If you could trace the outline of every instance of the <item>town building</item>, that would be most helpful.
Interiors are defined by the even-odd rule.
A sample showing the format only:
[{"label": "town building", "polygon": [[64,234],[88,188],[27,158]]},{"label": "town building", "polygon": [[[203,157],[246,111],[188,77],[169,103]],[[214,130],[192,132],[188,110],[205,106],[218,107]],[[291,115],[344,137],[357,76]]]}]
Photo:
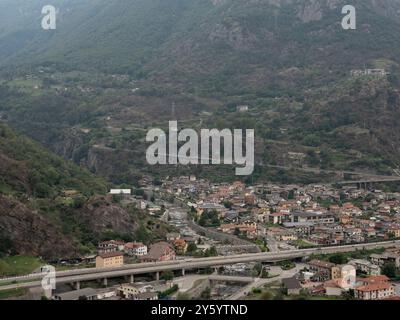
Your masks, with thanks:
[{"label": "town building", "polygon": [[158,293],[156,292],[143,292],[135,295],[132,295],[131,298],[133,300],[158,300]]},{"label": "town building", "polygon": [[354,291],[354,295],[356,299],[365,300],[375,300],[386,299],[394,296],[395,294],[394,286],[387,282],[377,282],[379,283],[366,284],[355,288]]},{"label": "town building", "polygon": [[299,295],[301,290],[302,290],[302,287],[299,281],[296,277],[290,277],[292,278],[288,278],[282,279],[282,285],[283,287],[286,291],[287,295]]},{"label": "town building", "polygon": [[124,244],[126,244],[122,241],[114,240],[110,240],[108,241],[104,241],[99,243],[98,246],[98,253],[106,253],[119,251],[123,251],[124,249]]},{"label": "town building", "polygon": [[335,219],[333,215],[328,213],[317,212],[303,211],[296,211],[292,213],[291,214],[291,222],[312,222],[316,224],[331,224],[335,222]]},{"label": "town building", "polygon": [[365,274],[370,275],[380,275],[381,271],[379,266],[374,264],[371,262],[367,260],[361,259],[354,259],[348,262],[349,265],[353,265],[356,269],[358,271]]},{"label": "town building", "polygon": [[381,254],[371,254],[370,257],[370,261],[374,264],[381,267],[386,264],[389,263],[394,263],[398,269],[400,266],[400,254],[396,252],[392,252],[388,251]]},{"label": "town building", "polygon": [[92,288],[85,288],[83,289],[70,291],[68,292],[55,294],[52,299],[55,300],[97,300],[97,295],[96,291]]},{"label": "town building", "polygon": [[124,247],[124,251],[127,255],[132,256],[141,256],[146,255],[148,250],[147,246],[140,242],[136,243],[131,242],[127,243],[126,243]]},{"label": "town building", "polygon": [[135,285],[131,284],[123,284],[118,288],[117,292],[118,290],[119,295],[126,299],[130,299],[135,295],[139,294],[140,292],[138,288]]},{"label": "town building", "polygon": [[150,248],[148,254],[140,257],[142,262],[153,262],[168,261],[173,260],[176,258],[176,254],[174,248],[169,243],[165,242],[160,242],[153,244]]},{"label": "town building", "polygon": [[177,253],[181,254],[185,254],[187,250],[188,244],[184,239],[177,239],[173,242],[174,248],[175,248]]},{"label": "town building", "polygon": [[332,263],[325,261],[317,260],[313,260],[308,263],[309,269],[310,271],[314,272],[314,274],[312,278],[313,281],[327,281],[327,280],[340,278],[341,274],[341,271],[339,267],[338,267],[333,263]]},{"label": "town building", "polygon": [[111,195],[119,195],[125,197],[130,197],[131,195],[131,191],[132,193],[131,189],[111,189],[109,193]]},{"label": "town building", "polygon": [[123,266],[124,262],[123,255],[121,252],[110,252],[106,253],[103,253],[99,254],[96,258],[96,268],[110,268]]}]

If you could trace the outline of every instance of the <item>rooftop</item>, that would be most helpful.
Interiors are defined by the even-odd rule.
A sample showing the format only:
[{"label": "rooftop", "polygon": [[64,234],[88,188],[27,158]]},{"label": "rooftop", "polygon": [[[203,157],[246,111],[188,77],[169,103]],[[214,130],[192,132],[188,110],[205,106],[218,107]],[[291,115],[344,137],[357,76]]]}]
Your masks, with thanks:
[{"label": "rooftop", "polygon": [[103,253],[99,254],[100,257],[104,259],[109,258],[121,256],[123,256],[123,253],[119,252],[110,252],[106,253]]},{"label": "rooftop", "polygon": [[77,300],[80,298],[79,297],[83,296],[87,297],[96,296],[96,290],[95,290],[92,288],[83,288],[85,289],[76,290],[58,294],[56,294],[53,296],[57,299],[66,300]]},{"label": "rooftop", "polygon": [[299,281],[299,280],[294,277],[290,277],[292,278],[286,278],[282,279],[282,282],[284,286],[288,289],[301,289],[302,287]]}]

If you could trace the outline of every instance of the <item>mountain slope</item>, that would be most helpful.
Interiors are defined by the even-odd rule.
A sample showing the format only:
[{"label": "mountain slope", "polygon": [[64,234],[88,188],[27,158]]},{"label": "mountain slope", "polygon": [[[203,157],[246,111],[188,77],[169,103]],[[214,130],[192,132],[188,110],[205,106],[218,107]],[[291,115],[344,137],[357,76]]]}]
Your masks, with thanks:
[{"label": "mountain slope", "polygon": [[[195,0],[77,1],[55,1],[59,14],[57,30],[50,32],[40,31],[40,5],[46,2],[6,1],[2,5],[13,11],[15,20],[0,16],[0,56],[3,75],[0,90],[0,114],[14,127],[44,144],[55,152],[119,183],[138,180],[143,171],[155,172],[154,168],[146,167],[144,135],[149,127],[164,127],[171,118],[188,127],[256,128],[256,152],[259,163],[293,165],[289,153],[296,152],[305,154],[304,165],[343,170],[363,170],[388,174],[398,166],[400,131],[398,124],[398,92],[400,84],[400,0],[359,0],[353,2],[357,9],[357,30],[343,30],[341,26],[341,9],[347,2],[343,0]],[[367,77],[351,78],[350,69],[383,68],[391,74],[381,78]],[[250,105],[250,112],[236,113],[236,105]],[[269,178],[270,171],[258,168],[256,177]],[[163,174],[172,168],[160,170],[155,173]]]},{"label": "mountain slope", "polygon": [[[310,69],[317,67],[320,74],[318,80],[331,69],[345,70],[353,66],[363,66],[370,60],[381,58],[398,60],[400,4],[399,0],[383,0],[353,1],[357,9],[358,29],[353,31],[343,31],[340,24],[342,19],[341,8],[348,2],[340,0],[272,0],[246,1],[145,0],[109,2],[104,0],[90,1],[55,1],[54,5],[59,9],[58,28],[53,32],[45,32],[40,29],[40,10],[45,1],[28,2],[24,1],[12,2],[5,0],[3,15],[14,13],[15,21],[0,17],[0,48],[10,48],[0,55],[4,65],[53,62],[70,67],[101,69],[109,71],[149,76],[154,79],[176,81],[184,83],[190,80],[189,84],[229,91],[234,84],[242,89],[254,90],[256,86],[264,90],[279,79],[265,73],[275,73],[280,69],[295,66]],[[312,77],[306,79],[312,82]]]},{"label": "mountain slope", "polygon": [[138,239],[145,241],[163,237],[168,228],[158,222],[147,224],[151,219],[145,213],[133,208],[123,206],[109,196],[104,195],[107,189],[107,184],[104,180],[73,164],[47,151],[36,143],[14,132],[5,125],[0,123],[0,254],[25,254],[39,256],[48,259],[75,256],[94,249],[98,241],[109,237],[122,238],[129,240]]}]

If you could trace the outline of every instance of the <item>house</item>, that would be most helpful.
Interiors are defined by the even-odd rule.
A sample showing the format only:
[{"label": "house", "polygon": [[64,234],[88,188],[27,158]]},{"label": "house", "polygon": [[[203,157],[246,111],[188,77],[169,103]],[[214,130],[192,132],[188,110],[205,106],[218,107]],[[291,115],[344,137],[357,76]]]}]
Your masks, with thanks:
[{"label": "house", "polygon": [[282,224],[283,220],[285,216],[285,214],[280,212],[274,212],[276,213],[271,213],[267,214],[267,222],[273,224]]},{"label": "house", "polygon": [[176,254],[174,249],[173,248],[169,243],[165,242],[159,242],[152,245],[147,255],[141,256],[141,261],[144,262],[153,262],[168,261],[173,260],[176,258]]},{"label": "house", "polygon": [[197,215],[200,216],[205,212],[209,212],[213,211],[217,212],[219,216],[224,216],[228,209],[224,206],[220,204],[210,203],[204,203],[198,205],[196,211],[197,209]]},{"label": "house", "polygon": [[[344,203],[342,207],[341,208],[340,213],[346,215],[354,217],[354,216],[358,216],[362,215],[362,210],[356,206],[355,207],[352,203],[348,202],[349,203]],[[356,197],[360,196],[358,194],[354,196]]]},{"label": "house", "polygon": [[188,246],[187,242],[183,239],[176,239],[173,243],[174,246],[177,252],[181,254],[185,254]]},{"label": "house", "polygon": [[97,300],[97,295],[96,291],[92,288],[85,288],[83,289],[70,291],[68,292],[56,294],[53,296],[53,300]]},{"label": "house", "polygon": [[158,293],[156,292],[142,292],[144,293],[139,293],[131,296],[131,299],[134,300],[158,300]]},{"label": "house", "polygon": [[297,234],[295,232],[289,231],[283,231],[285,232],[280,232],[275,235],[275,238],[279,241],[285,241],[283,242],[290,241],[296,241],[298,238]]},{"label": "house", "polygon": [[150,215],[154,215],[162,210],[161,206],[151,203],[149,203],[147,207],[147,209]]},{"label": "house", "polygon": [[353,220],[354,219],[350,216],[345,214],[340,214],[338,217],[340,223],[343,224],[348,224],[352,222]]},{"label": "house", "polygon": [[330,279],[332,280],[325,281],[324,284],[325,294],[328,296],[341,296],[344,291],[344,290],[341,285],[341,279]]},{"label": "house", "polygon": [[249,221],[245,221],[245,222],[233,224],[223,224],[217,229],[225,233],[234,233],[238,231],[239,232],[246,235],[246,237],[251,238],[249,239],[256,238],[258,234],[258,230],[257,223],[255,222]]},{"label": "house", "polygon": [[291,222],[312,222],[318,224],[331,224],[335,222],[334,216],[332,214],[319,212],[305,211],[296,211],[292,213],[291,214]]},{"label": "house", "polygon": [[341,270],[333,263],[332,263],[325,261],[317,260],[313,260],[308,263],[308,264],[310,271],[314,272],[315,273],[312,279],[315,281],[325,281],[327,280],[340,278],[341,274]]},{"label": "house", "polygon": [[249,106],[247,105],[238,105],[236,109],[237,109],[238,112],[247,112],[249,110]]},{"label": "house", "polygon": [[381,269],[380,271],[380,267],[367,260],[361,259],[354,259],[348,262],[349,265],[353,265],[356,269],[358,271],[368,275],[380,275]]},{"label": "house", "polygon": [[98,255],[94,254],[89,254],[91,255],[86,255],[81,258],[81,262],[85,264],[94,264],[95,262],[96,256]]},{"label": "house", "polygon": [[224,220],[228,222],[237,222],[239,217],[239,213],[235,210],[230,210],[225,213]]},{"label": "house", "polygon": [[246,205],[250,205],[251,206],[256,205],[257,201],[257,199],[255,195],[253,194],[245,194],[244,199],[244,201]]},{"label": "house", "polygon": [[366,69],[362,70],[351,70],[351,76],[354,77],[367,76],[384,77],[388,74],[385,69]]},{"label": "house", "polygon": [[370,257],[371,262],[376,265],[381,267],[385,264],[388,263],[394,263],[398,269],[400,266],[400,256],[398,253],[394,252],[385,252],[381,254],[371,254]]},{"label": "house", "polygon": [[123,251],[125,243],[122,241],[114,240],[110,240],[108,241],[104,241],[99,243],[98,246],[98,252],[101,253],[106,253],[110,252]]},{"label": "house", "polygon": [[147,246],[140,242],[138,243],[128,242],[130,243],[126,243],[124,247],[124,251],[127,255],[132,256],[142,256],[147,254],[147,250],[148,250]]},{"label": "house", "polygon": [[375,283],[367,283],[357,287],[354,290],[354,295],[356,299],[365,300],[373,300],[386,299],[395,296],[395,290],[393,285],[386,281],[379,281]]},{"label": "house", "polygon": [[125,197],[130,197],[131,195],[131,189],[111,189],[109,193],[111,195],[119,195]]},{"label": "house", "polygon": [[376,235],[376,230],[373,228],[365,228],[364,231],[364,235],[367,237],[375,237]]},{"label": "house", "polygon": [[388,235],[393,237],[396,238],[400,238],[400,226],[398,225],[394,225],[390,227],[389,226],[388,232],[387,230]]},{"label": "house", "polygon": [[314,223],[310,222],[294,222],[296,223],[288,222],[284,222],[283,225],[285,228],[292,229],[300,236],[309,236],[312,232],[314,229]]},{"label": "house", "polygon": [[111,268],[123,266],[124,262],[123,258],[123,254],[120,252],[109,252],[107,253],[103,253],[99,254],[96,258],[96,268]]},{"label": "house", "polygon": [[116,290],[113,288],[106,288],[98,290],[97,291],[97,300],[109,299],[115,297],[117,294]]},{"label": "house", "polygon": [[289,295],[299,295],[302,288],[302,287],[299,281],[296,277],[292,277],[290,278],[286,278],[282,279],[282,285],[285,290],[286,290],[288,296]]},{"label": "house", "polygon": [[176,232],[166,233],[166,238],[168,242],[172,242],[176,240],[181,238],[181,235],[178,233]]},{"label": "house", "polygon": [[118,288],[117,292],[118,290],[119,295],[126,299],[128,299],[133,298],[131,297],[140,293],[139,289],[134,285],[132,284],[123,284]]},{"label": "house", "polygon": [[104,241],[106,242],[100,242],[98,245],[98,253],[103,253],[116,252],[118,250],[118,246],[115,244],[109,241]]},{"label": "house", "polygon": [[379,275],[375,276],[370,276],[366,278],[361,278],[357,280],[357,285],[354,289],[354,294],[357,299],[366,300],[372,300],[385,299],[390,297],[395,296],[395,286],[390,283],[388,277],[384,275]]}]

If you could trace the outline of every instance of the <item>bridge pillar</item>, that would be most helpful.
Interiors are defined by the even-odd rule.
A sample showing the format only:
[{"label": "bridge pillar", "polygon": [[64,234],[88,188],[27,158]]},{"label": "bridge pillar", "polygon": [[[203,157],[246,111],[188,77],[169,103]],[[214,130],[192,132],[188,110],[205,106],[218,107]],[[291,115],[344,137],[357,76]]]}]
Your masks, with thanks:
[{"label": "bridge pillar", "polygon": [[44,296],[45,296],[49,299],[53,298],[52,297],[52,290],[51,288],[49,289],[44,289]]},{"label": "bridge pillar", "polygon": [[185,269],[182,269],[182,276],[185,276]]},{"label": "bridge pillar", "polygon": [[159,272],[156,272],[156,281],[159,281],[160,280],[160,276]]},{"label": "bridge pillar", "polygon": [[80,283],[78,280],[75,284],[75,288],[76,290],[80,290]]},{"label": "bridge pillar", "polygon": [[129,278],[130,283],[134,283],[134,275],[132,275],[134,274],[130,275],[130,280]]},{"label": "bridge pillar", "polygon": [[103,280],[103,285],[107,287],[108,285],[108,280],[109,279],[105,278]]}]

